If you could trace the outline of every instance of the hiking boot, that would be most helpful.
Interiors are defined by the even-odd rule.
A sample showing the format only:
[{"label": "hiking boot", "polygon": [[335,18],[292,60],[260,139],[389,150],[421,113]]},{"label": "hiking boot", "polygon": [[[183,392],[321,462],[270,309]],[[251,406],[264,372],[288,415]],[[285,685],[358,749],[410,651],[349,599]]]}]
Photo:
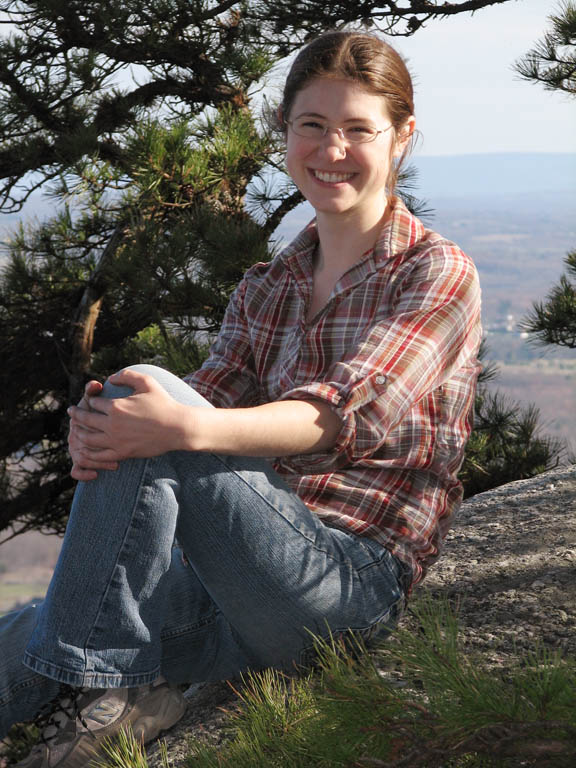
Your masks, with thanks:
[{"label": "hiking boot", "polygon": [[60,695],[52,704],[48,713],[38,718],[38,725],[42,727],[40,741],[33,749],[27,758],[17,764],[16,768],[87,768],[100,752],[103,741],[115,736],[123,727],[130,727],[138,740],[144,743],[158,737],[160,733],[174,725],[183,715],[186,709],[186,700],[179,689],[169,686],[167,682],[161,679],[154,683],[137,688],[125,688],[101,690],[64,687]]}]

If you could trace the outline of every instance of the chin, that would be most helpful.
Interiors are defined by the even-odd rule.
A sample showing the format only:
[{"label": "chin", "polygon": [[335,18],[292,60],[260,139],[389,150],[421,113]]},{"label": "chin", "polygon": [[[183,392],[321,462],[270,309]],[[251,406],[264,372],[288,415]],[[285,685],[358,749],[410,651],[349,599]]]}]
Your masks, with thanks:
[{"label": "chin", "polygon": [[355,208],[355,204],[351,201],[318,199],[318,195],[311,195],[306,198],[310,204],[317,212],[330,213],[343,213]]}]

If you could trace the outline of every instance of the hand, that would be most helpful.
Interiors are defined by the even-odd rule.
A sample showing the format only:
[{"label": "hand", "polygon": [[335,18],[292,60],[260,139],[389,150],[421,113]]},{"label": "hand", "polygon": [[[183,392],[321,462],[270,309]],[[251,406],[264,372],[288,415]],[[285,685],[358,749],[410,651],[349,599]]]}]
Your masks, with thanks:
[{"label": "hand", "polygon": [[[69,427],[68,442],[69,451],[73,464],[70,474],[74,479],[87,482],[95,479],[98,475],[98,470],[115,470],[118,466],[118,462],[106,462],[94,459],[90,459],[82,454],[82,439],[78,428],[71,419]],[[88,403],[89,398],[98,396],[101,392],[103,387],[100,382],[94,380],[87,383],[85,387],[84,394],[77,407],[81,409],[89,411],[90,407]]]},{"label": "hand", "polygon": [[75,460],[83,470],[116,469],[119,461],[129,458],[145,458],[159,455],[179,448],[185,410],[190,410],[173,399],[154,378],[142,373],[126,370],[110,377],[110,383],[131,387],[134,393],[127,397],[111,399],[101,397],[91,392],[84,397],[88,409],[79,406],[70,408],[68,412],[71,418],[71,431],[74,435]]}]

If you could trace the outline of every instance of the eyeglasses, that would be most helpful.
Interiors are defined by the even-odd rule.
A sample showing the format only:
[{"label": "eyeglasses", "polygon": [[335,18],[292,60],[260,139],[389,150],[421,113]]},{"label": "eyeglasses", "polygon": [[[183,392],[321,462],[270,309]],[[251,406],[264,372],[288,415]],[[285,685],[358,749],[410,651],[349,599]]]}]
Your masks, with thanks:
[{"label": "eyeglasses", "polygon": [[357,144],[366,143],[374,141],[379,134],[387,132],[392,126],[379,130],[372,125],[360,122],[356,123],[351,123],[344,127],[331,127],[328,122],[320,118],[307,116],[302,116],[290,121],[286,119],[284,122],[289,125],[295,134],[302,137],[319,141],[323,139],[329,131],[336,132],[342,141],[353,144]]}]

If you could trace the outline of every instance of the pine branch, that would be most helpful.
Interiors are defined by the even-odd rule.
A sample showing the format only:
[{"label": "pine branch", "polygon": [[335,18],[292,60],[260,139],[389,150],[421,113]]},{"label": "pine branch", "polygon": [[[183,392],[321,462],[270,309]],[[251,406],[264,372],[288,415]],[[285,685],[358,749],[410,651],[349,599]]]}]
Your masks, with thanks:
[{"label": "pine branch", "polygon": [[6,86],[15,94],[22,104],[37,121],[41,125],[50,129],[61,131],[63,127],[59,119],[56,118],[53,110],[49,107],[40,99],[30,89],[25,87],[21,80],[17,77],[3,57],[0,60],[0,82]]},{"label": "pine branch", "polygon": [[254,11],[249,5],[247,14],[261,22],[272,24],[272,31],[282,38],[284,54],[298,47],[302,41],[302,31],[305,39],[318,34],[321,30],[331,28],[340,28],[348,24],[362,24],[366,26],[375,26],[387,34],[394,36],[410,36],[432,19],[440,19],[462,13],[472,13],[487,7],[504,3],[512,0],[464,0],[460,2],[437,2],[433,0],[386,0],[379,2],[361,1],[353,4],[345,1],[333,2],[328,5],[314,0],[285,0],[281,3],[264,3],[265,10],[259,12],[259,3]]},{"label": "pine branch", "polygon": [[557,285],[552,288],[544,302],[534,302],[531,310],[521,322],[519,327],[525,332],[531,334],[531,342],[537,345],[557,345],[576,350],[576,280],[572,282],[576,276],[576,251],[568,254],[565,260],[566,268],[566,274],[562,275]]},{"label": "pine branch", "polygon": [[292,210],[304,200],[302,194],[299,190],[295,190],[282,200],[282,201],[267,218],[263,226],[263,232],[266,237],[270,237],[280,224],[285,215]]},{"label": "pine branch", "polygon": [[215,6],[204,11],[201,15],[202,21],[207,21],[218,17],[225,13],[231,9],[236,5],[238,5],[238,0],[227,0],[224,2],[222,2]]},{"label": "pine branch", "polygon": [[551,28],[529,53],[523,58],[516,62],[515,69],[523,79],[543,85],[546,90],[563,92],[572,96],[576,96],[576,4],[570,0],[565,0],[560,6],[558,15],[550,15]]}]

